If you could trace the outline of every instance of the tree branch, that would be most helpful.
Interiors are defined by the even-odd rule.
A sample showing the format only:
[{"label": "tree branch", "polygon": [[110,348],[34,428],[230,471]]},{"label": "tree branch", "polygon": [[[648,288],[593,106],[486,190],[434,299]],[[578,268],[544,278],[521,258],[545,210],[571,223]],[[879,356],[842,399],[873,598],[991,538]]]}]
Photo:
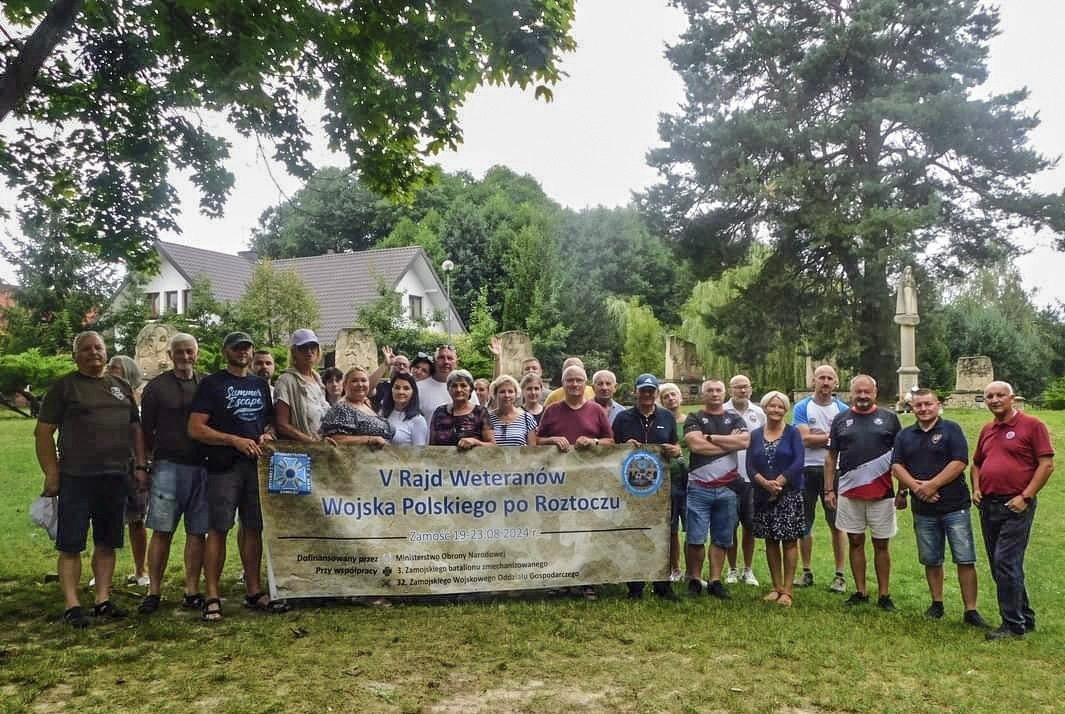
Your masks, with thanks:
[{"label": "tree branch", "polygon": [[34,83],[41,68],[56,46],[72,26],[83,5],[84,0],[56,0],[56,1],[15,58],[0,77],[0,123],[27,94]]}]

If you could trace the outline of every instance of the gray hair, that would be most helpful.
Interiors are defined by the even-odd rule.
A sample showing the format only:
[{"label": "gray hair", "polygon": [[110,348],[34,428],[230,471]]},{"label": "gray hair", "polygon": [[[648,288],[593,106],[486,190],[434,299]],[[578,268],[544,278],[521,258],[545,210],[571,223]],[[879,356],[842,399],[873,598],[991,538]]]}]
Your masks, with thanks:
[{"label": "gray hair", "polygon": [[616,385],[617,381],[616,375],[610,370],[603,369],[595,372],[591,380],[593,384],[601,377],[605,376],[609,376]]},{"label": "gray hair", "polygon": [[472,391],[475,383],[471,373],[464,369],[455,369],[447,376],[446,385],[449,389],[454,382],[461,379],[467,382]]},{"label": "gray hair", "polygon": [[866,374],[859,374],[850,379],[850,390],[853,391],[855,385],[858,381],[865,380],[869,381],[872,385],[874,389],[877,389],[878,387],[876,380],[871,376]]},{"label": "gray hair", "polygon": [[660,402],[667,393],[676,391],[679,395],[683,395],[678,385],[671,382],[666,382],[659,385],[659,400]]},{"label": "gray hair", "polygon": [[108,365],[109,368],[115,365],[121,366],[125,379],[133,389],[137,388],[141,381],[141,370],[134,360],[127,356],[123,355],[116,355],[109,360]]},{"label": "gray hair", "polygon": [[98,338],[102,343],[103,341],[102,335],[95,331],[90,330],[81,332],[74,337],[72,349],[74,353],[77,353],[83,342],[92,337]]},{"label": "gray hair", "polygon": [[983,391],[985,395],[990,388],[997,385],[1004,386],[1008,390],[1008,394],[1012,397],[1015,393],[1011,384],[1007,382],[999,380],[995,380],[986,385]]},{"label": "gray hair", "polygon": [[168,351],[172,351],[176,344],[191,343],[198,348],[198,342],[194,336],[190,334],[182,332],[178,332],[171,337],[168,343]]},{"label": "gray hair", "polygon": [[578,373],[587,383],[587,374],[583,366],[574,365],[570,365],[563,370],[561,377],[564,382],[568,373]]},{"label": "gray hair", "polygon": [[781,401],[786,412],[792,407],[789,399],[782,391],[772,390],[765,394],[760,401],[760,405],[764,410],[773,399],[777,399]]}]

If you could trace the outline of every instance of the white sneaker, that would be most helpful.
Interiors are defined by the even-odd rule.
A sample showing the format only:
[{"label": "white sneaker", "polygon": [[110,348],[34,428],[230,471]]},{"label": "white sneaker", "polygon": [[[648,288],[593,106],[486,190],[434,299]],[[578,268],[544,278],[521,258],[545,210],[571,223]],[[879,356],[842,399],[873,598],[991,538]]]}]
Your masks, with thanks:
[{"label": "white sneaker", "polygon": [[135,578],[135,584],[140,587],[146,587],[150,586],[150,578],[148,575],[144,575]]},{"label": "white sneaker", "polygon": [[834,592],[842,593],[846,591],[846,582],[843,576],[837,574],[833,579],[829,589]]},{"label": "white sneaker", "polygon": [[744,584],[757,587],[759,584],[751,569],[745,569],[742,575],[741,579]]},{"label": "white sneaker", "polygon": [[88,588],[94,588],[96,582],[95,577],[92,577],[88,583]]},{"label": "white sneaker", "polygon": [[674,569],[670,575],[670,582],[681,582],[684,578],[682,571],[678,569]]},{"label": "white sneaker", "polygon": [[738,582],[739,576],[738,570],[735,568],[730,568],[724,580],[725,584],[734,584]]}]

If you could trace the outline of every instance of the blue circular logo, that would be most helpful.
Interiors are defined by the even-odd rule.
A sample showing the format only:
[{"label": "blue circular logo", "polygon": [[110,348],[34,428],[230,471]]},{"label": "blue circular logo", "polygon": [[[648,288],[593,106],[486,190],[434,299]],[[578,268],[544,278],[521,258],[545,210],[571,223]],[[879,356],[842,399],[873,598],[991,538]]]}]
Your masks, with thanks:
[{"label": "blue circular logo", "polygon": [[621,480],[626,490],[635,495],[642,496],[655,494],[663,482],[665,471],[664,466],[659,456],[651,452],[642,450],[636,450],[627,456],[623,462],[620,471]]}]

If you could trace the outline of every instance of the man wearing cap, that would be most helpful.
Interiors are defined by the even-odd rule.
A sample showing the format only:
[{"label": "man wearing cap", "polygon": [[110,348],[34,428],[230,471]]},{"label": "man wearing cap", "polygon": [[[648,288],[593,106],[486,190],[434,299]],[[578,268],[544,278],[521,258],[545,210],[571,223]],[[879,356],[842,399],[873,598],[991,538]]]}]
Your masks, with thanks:
[{"label": "man wearing cap", "polygon": [[280,612],[288,609],[285,603],[271,600],[261,587],[262,521],[258,483],[257,462],[264,441],[272,438],[269,430],[273,421],[273,411],[268,384],[260,377],[248,374],[253,345],[250,336],[242,332],[232,332],[225,337],[222,350],[228,367],[202,379],[191,404],[188,428],[189,437],[200,443],[200,450],[207,470],[208,534],[205,552],[206,598],[203,611],[204,621],[219,621],[222,617],[219,583],[226,553],[226,539],[238,512],[245,535],[238,543],[246,581],[245,607],[268,611]]},{"label": "man wearing cap", "polygon": [[[636,404],[631,408],[622,410],[613,421],[612,427],[614,443],[625,443],[638,447],[645,444],[654,444],[661,445],[661,452],[671,459],[679,458],[681,454],[676,429],[676,420],[669,411],[657,405],[658,380],[653,374],[641,374],[635,381]],[[653,591],[657,596],[672,600],[677,599],[669,580],[653,582]],[[629,597],[635,599],[642,598],[644,591],[644,581],[628,583]]]},{"label": "man wearing cap", "polygon": [[320,440],[319,427],[323,416],[329,408],[322,379],[315,368],[320,356],[319,339],[311,329],[297,329],[290,338],[289,367],[282,372],[274,388],[275,425],[278,437],[311,444]]},{"label": "man wearing cap", "polygon": [[[417,382],[418,390],[419,407],[427,423],[431,423],[433,415],[438,407],[451,404],[452,400],[447,385],[447,378],[458,365],[458,357],[455,347],[451,345],[440,345],[437,349],[434,356],[434,369],[430,376]],[[481,404],[475,393],[470,395],[470,403],[476,406]]]},{"label": "man wearing cap", "polygon": [[[734,483],[733,487],[737,494],[738,506],[738,526],[742,533],[741,541],[744,569],[741,575],[737,568],[737,546],[735,533],[732,546],[727,552],[729,571],[725,579],[725,583],[735,583],[741,580],[747,585],[758,586],[758,581],[753,573],[754,536],[753,523],[754,502],[752,489],[746,467],[746,449],[737,453],[739,479]],[[730,399],[724,403],[724,410],[734,412],[746,421],[748,433],[766,424],[766,415],[760,406],[751,402],[752,386],[750,379],[746,375],[738,374],[729,380]]]},{"label": "man wearing cap", "polygon": [[1002,625],[986,634],[990,640],[1019,638],[1036,629],[1035,613],[1030,605],[1025,584],[1023,563],[1037,504],[1036,496],[1052,474],[1054,452],[1046,426],[1039,420],[1015,409],[1013,388],[1007,382],[995,381],[985,387],[983,400],[995,418],[981,430],[973,457],[972,477],[973,503],[979,507],[985,547],[996,586]]},{"label": "man wearing cap", "polygon": [[615,374],[608,370],[599,370],[593,375],[592,382],[594,393],[594,400],[607,411],[608,421],[613,424],[614,419],[626,408],[613,399],[617,389],[617,380]]},{"label": "man wearing cap", "polygon": [[161,590],[174,532],[180,519],[184,518],[186,541],[184,550],[185,584],[183,608],[201,609],[203,602],[200,586],[208,521],[206,493],[206,475],[197,443],[189,439],[187,427],[191,404],[202,377],[195,369],[199,345],[193,335],[178,333],[170,339],[168,354],[174,365],[173,369],[159,375],[148,383],[144,390],[141,403],[141,415],[146,449],[151,455],[150,503],[146,525],[153,531],[148,550],[149,592],[139,607],[139,612],[148,616],[159,609]]}]

